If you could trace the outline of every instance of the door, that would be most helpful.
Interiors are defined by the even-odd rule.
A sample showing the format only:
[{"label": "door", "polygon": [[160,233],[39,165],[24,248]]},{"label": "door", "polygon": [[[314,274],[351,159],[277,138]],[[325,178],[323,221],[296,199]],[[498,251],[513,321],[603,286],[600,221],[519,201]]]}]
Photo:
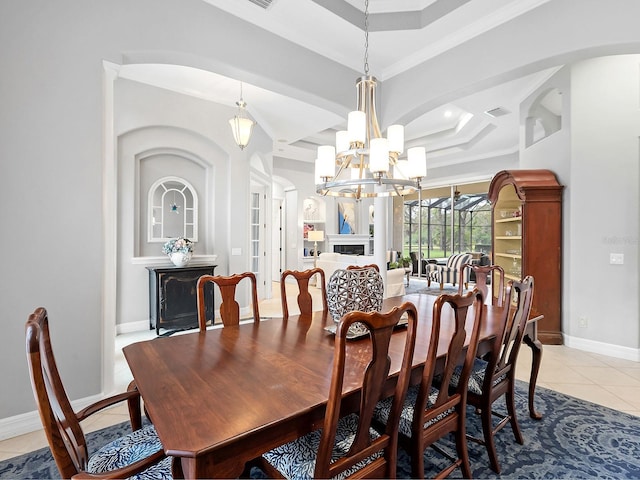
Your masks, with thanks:
[{"label": "door", "polygon": [[266,224],[264,216],[266,195],[263,188],[259,187],[252,187],[250,207],[250,269],[256,275],[258,299],[265,299],[265,282],[266,278],[265,271],[265,258],[266,254],[265,241],[265,232]]}]

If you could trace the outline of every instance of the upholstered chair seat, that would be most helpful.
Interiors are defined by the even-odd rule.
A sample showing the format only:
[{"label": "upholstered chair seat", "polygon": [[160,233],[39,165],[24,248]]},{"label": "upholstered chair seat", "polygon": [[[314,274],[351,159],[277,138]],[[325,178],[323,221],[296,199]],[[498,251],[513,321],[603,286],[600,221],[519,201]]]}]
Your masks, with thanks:
[{"label": "upholstered chair seat", "polygon": [[[482,389],[485,378],[486,371],[489,364],[488,362],[479,358],[476,358],[468,381],[468,391],[478,395],[482,395]],[[457,388],[461,372],[461,368],[457,367],[452,376],[450,384],[452,388]],[[504,374],[492,381],[494,386],[495,386],[506,378],[506,374]]]},{"label": "upholstered chair seat", "polygon": [[[413,386],[408,389],[406,399],[401,414],[398,432],[410,438],[412,434],[411,429],[416,402],[419,391],[419,386]],[[388,420],[391,411],[392,399],[389,398],[379,401],[374,412],[374,419],[382,424],[386,424]],[[430,420],[424,424],[425,428],[443,419],[455,411],[453,407],[438,415],[436,418]],[[436,387],[432,387],[428,399],[427,407],[430,408],[435,404],[439,391]]]},{"label": "upholstered chair seat", "polygon": [[[153,426],[149,425],[117,439],[100,448],[88,461],[87,471],[95,474],[107,472],[126,466],[143,459],[162,449],[162,445]],[[167,480],[172,478],[171,471],[171,456],[166,458],[140,473],[129,478],[136,480]]]},{"label": "upholstered chair seat", "polygon": [[[313,479],[314,475],[316,460],[321,438],[321,428],[272,450],[262,456],[265,460],[283,474],[284,478],[297,479]],[[339,420],[336,433],[336,439],[332,453],[331,460],[333,462],[345,456],[354,440],[358,424],[357,414],[351,414]],[[360,462],[340,474],[335,478],[347,478],[377,458],[382,457],[382,450]],[[379,438],[379,433],[371,427],[370,434],[371,439]]]}]

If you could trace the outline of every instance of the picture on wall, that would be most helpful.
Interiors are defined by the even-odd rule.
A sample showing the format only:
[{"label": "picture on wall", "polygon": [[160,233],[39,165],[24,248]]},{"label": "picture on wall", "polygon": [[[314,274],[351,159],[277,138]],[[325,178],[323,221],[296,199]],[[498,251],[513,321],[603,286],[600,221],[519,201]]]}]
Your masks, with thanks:
[{"label": "picture on wall", "polygon": [[356,228],[355,205],[352,203],[342,202],[338,204],[338,234],[355,234]]},{"label": "picture on wall", "polygon": [[303,236],[306,240],[308,237],[308,232],[313,230],[315,229],[315,225],[313,224],[303,224]]}]

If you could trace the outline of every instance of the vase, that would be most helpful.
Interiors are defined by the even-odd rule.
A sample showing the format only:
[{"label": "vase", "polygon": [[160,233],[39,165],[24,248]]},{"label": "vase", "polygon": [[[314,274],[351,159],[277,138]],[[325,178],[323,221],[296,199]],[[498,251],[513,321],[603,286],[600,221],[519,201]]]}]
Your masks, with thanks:
[{"label": "vase", "polygon": [[192,254],[191,252],[186,253],[178,252],[174,252],[176,253],[171,253],[170,256],[171,261],[175,266],[180,267],[186,266],[189,262],[191,258]]}]

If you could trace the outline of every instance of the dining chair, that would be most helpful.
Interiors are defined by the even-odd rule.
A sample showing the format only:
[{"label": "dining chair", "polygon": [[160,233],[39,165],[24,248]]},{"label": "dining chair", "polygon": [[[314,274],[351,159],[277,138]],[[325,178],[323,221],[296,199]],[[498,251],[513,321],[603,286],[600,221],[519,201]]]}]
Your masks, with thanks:
[{"label": "dining chair", "polygon": [[[342,317],[337,327],[334,342],[334,359],[325,417],[321,428],[263,454],[261,467],[269,477],[302,479],[307,478],[395,478],[397,455],[397,432],[400,413],[410,379],[412,361],[416,338],[417,316],[416,308],[411,302],[406,302],[386,313],[353,311]],[[391,339],[395,328],[406,312],[408,319],[407,334],[400,337],[404,343],[403,350],[403,358],[393,392],[385,393],[391,365],[388,360]],[[378,400],[389,393],[393,394],[390,418],[385,429],[379,432],[372,428],[372,415]],[[353,402],[343,402],[343,387],[345,375],[349,375],[349,384],[356,382],[362,386],[356,412],[341,410],[344,405]],[[357,322],[369,331],[367,335],[356,343],[347,339],[350,327]],[[359,375],[356,381],[352,375],[355,371]]]},{"label": "dining chair", "polygon": [[197,296],[198,318],[199,328],[201,332],[206,330],[206,327],[209,320],[214,324],[214,319],[206,319],[205,286],[209,281],[219,286],[221,297],[221,303],[219,309],[220,315],[224,326],[238,325],[240,321],[240,307],[235,298],[236,290],[237,286],[244,278],[248,278],[251,282],[251,305],[254,322],[258,322],[260,319],[258,302],[256,277],[251,271],[238,274],[234,274],[230,276],[212,275],[204,275],[199,278],[197,284]]},{"label": "dining chair", "polygon": [[[534,288],[534,280],[532,276],[527,276],[520,282],[510,281],[507,287],[505,303],[511,309],[504,309],[507,313],[502,334],[496,337],[490,352],[482,358],[476,358],[468,382],[468,404],[475,406],[480,413],[483,433],[483,439],[468,436],[470,440],[486,445],[491,467],[496,473],[500,472],[494,437],[506,424],[510,423],[516,442],[523,445],[524,440],[517,419],[515,407],[515,384],[516,362],[530,313]],[[508,414],[496,412],[492,409],[495,401],[504,395]],[[499,420],[494,428],[492,416],[496,416]],[[456,379],[454,375],[451,385],[455,385]]]},{"label": "dining chair", "polygon": [[[464,290],[463,279],[471,277],[471,272],[475,273],[475,287],[482,291],[486,303],[492,305],[495,303],[496,306],[502,307],[504,302],[505,286],[505,273],[503,268],[498,265],[487,265],[483,266],[467,263],[460,268],[459,288],[458,293],[462,294]],[[491,292],[489,290],[489,283],[493,288]],[[496,290],[496,280],[498,286]],[[469,269],[469,273],[465,272]]]},{"label": "dining chair", "polygon": [[[40,416],[52,455],[62,478],[105,478],[170,479],[172,458],[165,455],[160,441],[152,424],[142,427],[140,394],[132,381],[127,391],[101,400],[86,407],[76,413],[73,409],[62,382],[55,359],[50,338],[47,309],[39,307],[29,316],[25,326],[27,360],[32,387]],[[85,436],[80,423],[91,415],[125,400],[128,405],[132,432],[105,445],[90,457]]]},{"label": "dining chair", "polygon": [[[436,300],[433,307],[433,317],[426,361],[420,384],[409,388],[403,405],[398,429],[399,443],[411,455],[412,478],[424,478],[424,452],[428,446],[445,457],[450,463],[432,478],[444,478],[460,467],[464,478],[471,478],[471,473],[466,438],[466,407],[467,390],[466,385],[476,353],[481,325],[486,315],[481,291],[475,289],[464,295],[440,295]],[[453,319],[453,333],[447,340],[447,353],[443,364],[439,365],[437,359],[438,343],[442,341],[441,334],[443,317]],[[387,425],[392,417],[394,405],[388,398],[378,403],[374,415],[378,424]],[[456,455],[445,451],[435,443],[451,433],[455,435]],[[437,385],[448,385],[463,355],[458,387],[454,389],[438,388]],[[465,324],[472,322],[470,326],[471,335],[466,353],[463,354],[466,335]],[[467,321],[467,315],[471,307],[473,313]]]},{"label": "dining chair", "polygon": [[338,269],[333,272],[327,284],[327,300],[329,312],[335,322],[339,321],[345,313],[357,310],[367,312],[381,310],[384,292],[384,286],[382,278],[377,268],[366,266],[358,266],[354,268]]},{"label": "dining chair", "polygon": [[328,310],[326,291],[326,285],[324,271],[319,268],[314,268],[303,271],[291,270],[286,270],[282,273],[280,283],[280,288],[282,309],[284,318],[288,318],[289,314],[288,303],[288,297],[286,293],[286,287],[285,280],[290,276],[296,280],[298,288],[297,302],[301,315],[311,315],[313,311],[313,300],[309,290],[309,281],[316,274],[320,279],[316,278],[316,285],[320,286],[323,306],[323,312]]},{"label": "dining chair", "polygon": [[378,272],[380,271],[379,266],[376,264],[369,264],[365,265],[349,265],[345,268],[348,270],[359,270],[368,268],[372,268],[376,270]]}]

